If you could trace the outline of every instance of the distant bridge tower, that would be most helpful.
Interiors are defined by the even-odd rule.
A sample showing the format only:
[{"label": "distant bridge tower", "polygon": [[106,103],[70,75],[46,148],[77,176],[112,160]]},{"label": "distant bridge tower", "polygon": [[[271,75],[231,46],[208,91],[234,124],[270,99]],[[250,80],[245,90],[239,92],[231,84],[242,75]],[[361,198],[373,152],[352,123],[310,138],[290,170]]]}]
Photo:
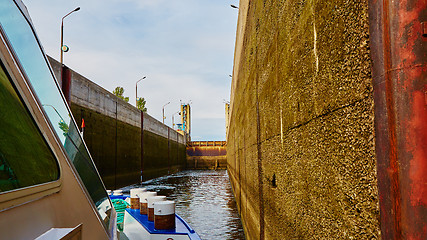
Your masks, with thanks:
[{"label": "distant bridge tower", "polygon": [[191,137],[190,138],[191,130],[191,113],[190,104],[181,104],[181,124],[177,124],[178,126],[178,131],[186,135],[187,135],[188,141],[190,141]]}]

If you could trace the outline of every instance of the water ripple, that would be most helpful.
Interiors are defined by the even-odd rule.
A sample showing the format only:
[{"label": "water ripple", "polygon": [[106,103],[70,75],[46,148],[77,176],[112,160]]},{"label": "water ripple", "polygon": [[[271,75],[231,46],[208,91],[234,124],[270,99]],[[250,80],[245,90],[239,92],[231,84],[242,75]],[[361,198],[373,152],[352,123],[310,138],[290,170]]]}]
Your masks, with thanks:
[{"label": "water ripple", "polygon": [[207,240],[240,240],[245,239],[241,222],[239,217],[226,170],[191,170],[147,181],[140,185],[134,185],[123,188],[125,192],[134,187],[144,187],[151,191],[157,191],[159,195],[165,195],[170,199],[176,201],[176,212],[188,222],[197,232],[202,239]]}]

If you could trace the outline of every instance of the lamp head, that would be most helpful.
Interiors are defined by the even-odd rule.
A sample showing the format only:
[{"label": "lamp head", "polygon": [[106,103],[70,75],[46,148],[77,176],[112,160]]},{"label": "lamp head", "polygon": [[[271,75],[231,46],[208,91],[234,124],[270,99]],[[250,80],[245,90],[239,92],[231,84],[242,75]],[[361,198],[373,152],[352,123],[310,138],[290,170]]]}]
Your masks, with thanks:
[{"label": "lamp head", "polygon": [[69,47],[65,45],[64,44],[61,48],[62,51],[64,52],[68,52],[69,51]]}]

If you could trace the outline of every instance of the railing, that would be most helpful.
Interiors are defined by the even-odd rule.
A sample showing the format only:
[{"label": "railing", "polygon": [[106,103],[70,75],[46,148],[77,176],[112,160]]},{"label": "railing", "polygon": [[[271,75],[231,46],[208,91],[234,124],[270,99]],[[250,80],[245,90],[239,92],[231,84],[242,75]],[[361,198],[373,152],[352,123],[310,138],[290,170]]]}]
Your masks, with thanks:
[{"label": "railing", "polygon": [[190,142],[187,142],[187,147],[195,147],[212,146],[225,147],[226,145],[226,141],[194,141]]}]

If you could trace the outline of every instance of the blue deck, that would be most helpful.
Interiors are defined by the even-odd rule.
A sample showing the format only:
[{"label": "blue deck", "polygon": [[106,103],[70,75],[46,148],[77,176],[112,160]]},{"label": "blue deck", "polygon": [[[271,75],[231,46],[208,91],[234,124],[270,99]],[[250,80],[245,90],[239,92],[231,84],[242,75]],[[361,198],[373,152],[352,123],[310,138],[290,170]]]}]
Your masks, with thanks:
[{"label": "blue deck", "polygon": [[[134,209],[127,208],[126,211],[134,218],[151,234],[160,234],[183,235],[187,235],[189,236],[191,240],[200,240],[200,238],[197,234],[191,227],[188,223],[186,223],[184,219],[182,219],[179,215],[175,214],[175,219],[176,227],[175,229],[165,230],[158,230],[154,228],[154,222],[148,221],[148,217],[149,216],[140,214],[140,213],[139,209],[134,210]],[[110,196],[111,199],[124,199],[130,196]]]}]

